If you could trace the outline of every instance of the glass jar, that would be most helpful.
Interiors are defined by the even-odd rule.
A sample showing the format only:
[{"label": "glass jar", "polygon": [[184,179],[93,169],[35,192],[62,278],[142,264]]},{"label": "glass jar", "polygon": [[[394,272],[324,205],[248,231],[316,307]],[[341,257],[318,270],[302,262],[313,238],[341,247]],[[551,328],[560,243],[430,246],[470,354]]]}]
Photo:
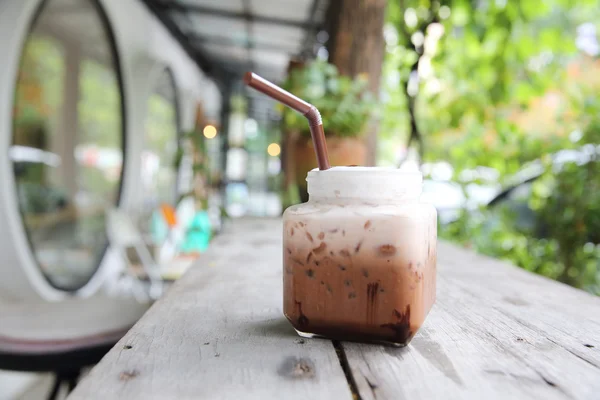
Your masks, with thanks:
[{"label": "glass jar", "polygon": [[407,172],[395,169],[360,167],[335,167],[325,171],[311,170],[307,177],[309,202],[289,207],[284,214],[283,249],[284,313],[299,334],[305,337],[321,336],[343,340],[372,341],[406,345],[421,326],[435,300],[436,274],[437,215],[434,207],[419,201],[422,188],[422,176],[420,172]]}]

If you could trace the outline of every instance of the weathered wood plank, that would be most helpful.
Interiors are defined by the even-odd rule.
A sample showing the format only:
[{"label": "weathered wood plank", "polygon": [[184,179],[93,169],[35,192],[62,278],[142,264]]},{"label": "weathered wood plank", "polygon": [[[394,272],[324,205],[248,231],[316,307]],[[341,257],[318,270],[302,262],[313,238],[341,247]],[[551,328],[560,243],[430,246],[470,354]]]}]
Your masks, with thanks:
[{"label": "weathered wood plank", "polygon": [[[169,398],[351,399],[352,395],[332,344],[327,340],[300,340],[281,314],[281,226],[275,221],[241,221],[214,242],[211,251],[170,290],[166,297],[157,303],[76,389],[73,399],[116,398],[140,399]],[[472,399],[487,398],[600,399],[600,298],[441,242],[439,249],[438,300],[423,328],[407,348],[399,349],[370,344],[342,343],[338,348],[352,387],[362,399]]]},{"label": "weathered wood plank", "polygon": [[214,241],[211,250],[158,302],[77,387],[69,399],[179,399],[194,398],[229,399],[353,399],[332,343],[325,340],[301,340],[282,315],[281,225],[277,221],[245,221],[238,223]]},{"label": "weathered wood plank", "polygon": [[352,375],[362,399],[442,398],[447,399],[510,399],[531,398],[556,399],[600,399],[600,299],[583,292],[531,274],[511,266],[442,243],[439,247],[438,266],[438,300],[422,330],[406,349],[392,349],[387,347],[352,343],[343,344]]},{"label": "weathered wood plank", "polygon": [[466,291],[485,300],[489,305],[506,313],[518,323],[527,326],[551,340],[558,343],[569,351],[597,366],[600,367],[600,298],[581,291],[490,258],[481,257],[457,247],[444,245],[443,263],[449,267],[441,273],[454,284],[460,286]]}]

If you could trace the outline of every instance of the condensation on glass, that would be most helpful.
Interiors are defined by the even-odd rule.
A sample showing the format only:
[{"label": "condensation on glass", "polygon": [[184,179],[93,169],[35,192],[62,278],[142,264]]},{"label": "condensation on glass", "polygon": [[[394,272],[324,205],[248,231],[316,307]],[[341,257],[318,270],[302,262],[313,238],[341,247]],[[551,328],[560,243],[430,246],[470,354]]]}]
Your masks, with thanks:
[{"label": "condensation on glass", "polygon": [[98,267],[108,243],[105,231],[105,211],[116,205],[119,198],[124,158],[123,99],[118,63],[114,41],[106,16],[96,0],[47,0],[41,4],[24,45],[16,85],[13,127],[13,139],[10,152],[15,178],[19,209],[35,260],[49,282],[61,290],[77,290],[88,282]]},{"label": "condensation on glass", "polygon": [[162,203],[173,205],[177,199],[177,155],[179,138],[178,131],[178,118],[177,95],[174,79],[169,69],[164,69],[155,83],[153,90],[148,99],[144,146],[141,162],[141,178],[143,189],[143,196],[147,212],[153,210]]}]

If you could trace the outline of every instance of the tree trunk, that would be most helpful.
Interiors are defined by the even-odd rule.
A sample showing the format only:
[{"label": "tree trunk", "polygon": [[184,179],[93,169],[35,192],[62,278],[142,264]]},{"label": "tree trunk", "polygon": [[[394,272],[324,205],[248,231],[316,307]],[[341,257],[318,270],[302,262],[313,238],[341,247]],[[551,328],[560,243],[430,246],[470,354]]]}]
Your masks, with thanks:
[{"label": "tree trunk", "polygon": [[[385,10],[388,0],[332,0],[330,4],[327,17],[330,36],[330,60],[339,70],[342,74],[353,77],[360,74],[366,74],[369,83],[368,88],[378,98],[384,54],[384,48],[383,27],[385,19]],[[368,165],[374,165],[376,160],[377,136],[378,124],[374,121],[370,121],[367,134],[368,154]]]}]

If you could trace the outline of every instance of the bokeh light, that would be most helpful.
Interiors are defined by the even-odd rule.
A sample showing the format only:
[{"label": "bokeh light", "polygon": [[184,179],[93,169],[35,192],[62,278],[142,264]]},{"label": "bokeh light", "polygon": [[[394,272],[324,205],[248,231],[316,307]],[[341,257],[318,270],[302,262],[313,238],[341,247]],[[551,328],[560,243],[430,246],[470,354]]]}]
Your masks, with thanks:
[{"label": "bokeh light", "polygon": [[207,139],[211,139],[215,137],[217,134],[217,130],[215,126],[211,125],[206,125],[203,130],[203,134]]},{"label": "bokeh light", "polygon": [[267,149],[268,154],[271,156],[275,157],[279,155],[281,151],[279,144],[275,143],[270,143]]}]

